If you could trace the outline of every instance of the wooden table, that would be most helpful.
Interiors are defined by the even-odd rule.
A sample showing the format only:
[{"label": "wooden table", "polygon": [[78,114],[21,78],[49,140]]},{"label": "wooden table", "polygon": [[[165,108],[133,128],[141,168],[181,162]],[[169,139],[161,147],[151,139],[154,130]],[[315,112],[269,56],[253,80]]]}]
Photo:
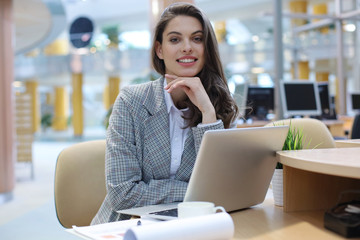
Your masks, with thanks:
[{"label": "wooden table", "polygon": [[[258,240],[310,240],[335,240],[346,239],[339,235],[323,227],[323,221],[324,211],[314,211],[300,212],[284,213],[283,208],[274,205],[272,190],[270,188],[264,202],[248,209],[237,211],[230,214],[233,220],[235,227],[235,231],[233,240],[247,239]],[[89,239],[77,234],[71,229],[65,230],[74,235],[69,237],[69,239]],[[359,240],[360,238],[352,238],[352,240]]]},{"label": "wooden table", "polygon": [[323,222],[324,212],[336,204],[339,193],[345,189],[352,188],[360,189],[360,148],[336,148],[332,149],[322,149],[291,151],[281,151],[277,153],[277,157],[284,166],[284,207],[276,207],[274,203],[271,189],[270,188],[263,203],[247,209],[230,213],[235,226],[234,240],[244,239],[265,240],[297,240],[310,239],[323,240],[329,240],[346,239],[339,235],[323,227]]},{"label": "wooden table", "polygon": [[314,149],[291,151],[279,151],[277,154],[278,159],[284,166],[284,211],[287,212],[301,211],[320,210],[328,209],[336,205],[340,193],[346,190],[353,189],[360,190],[360,148],[333,148],[329,149]]},{"label": "wooden table", "polygon": [[278,160],[284,165],[284,207],[278,207],[274,205],[273,198],[268,194],[264,203],[246,210],[235,212],[231,214],[235,225],[235,235],[234,239],[300,239],[346,239],[324,228],[324,224],[323,219],[325,210],[329,209],[337,204],[339,193],[345,190],[350,189],[360,189],[360,148],[335,148],[331,149],[321,149],[290,151],[281,151],[277,153]]},{"label": "wooden table", "polygon": [[315,211],[297,212],[285,213],[282,207],[278,207],[274,205],[271,188],[270,189],[264,202],[261,204],[245,210],[231,213],[235,227],[235,235],[233,239],[276,240],[289,239],[293,240],[314,239],[318,240],[327,239],[325,240],[346,239],[339,235],[323,227],[323,221],[324,211],[320,210]]}]

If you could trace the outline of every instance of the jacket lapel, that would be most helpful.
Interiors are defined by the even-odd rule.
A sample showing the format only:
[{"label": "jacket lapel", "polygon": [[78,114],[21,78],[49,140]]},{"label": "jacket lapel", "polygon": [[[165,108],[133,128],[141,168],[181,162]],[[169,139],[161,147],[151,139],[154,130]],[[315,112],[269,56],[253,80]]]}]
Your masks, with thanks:
[{"label": "jacket lapel", "polygon": [[165,179],[170,177],[170,162],[171,156],[170,147],[169,124],[169,120],[166,106],[164,98],[163,81],[163,77],[153,82],[147,93],[147,94],[144,100],[143,104],[149,113],[150,116],[143,122],[145,131],[144,138],[144,143],[146,155],[144,161],[149,161],[153,168],[154,179]]},{"label": "jacket lapel", "polygon": [[182,156],[181,164],[180,165],[175,178],[181,181],[189,181],[194,165],[196,157],[196,153],[194,145],[194,140],[192,130],[190,127],[187,137],[185,141],[184,150]]}]

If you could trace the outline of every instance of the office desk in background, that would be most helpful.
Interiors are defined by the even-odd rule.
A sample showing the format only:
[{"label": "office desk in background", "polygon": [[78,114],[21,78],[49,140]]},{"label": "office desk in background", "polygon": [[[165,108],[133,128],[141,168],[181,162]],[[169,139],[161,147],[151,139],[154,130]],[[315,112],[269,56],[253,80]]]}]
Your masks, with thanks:
[{"label": "office desk in background", "polygon": [[360,147],[360,139],[349,139],[345,140],[336,140],[335,143],[337,148],[343,148],[356,147]]},{"label": "office desk in background", "polygon": [[346,129],[344,127],[344,121],[340,120],[321,120],[328,128],[333,137],[343,137],[347,136],[345,134]]},{"label": "office desk in background", "polygon": [[[322,121],[328,128],[333,137],[345,137],[345,130],[348,130],[344,128],[344,121],[340,120],[322,120]],[[261,121],[256,120],[255,121],[245,122],[240,122],[237,124],[237,128],[241,128],[258,127],[262,127],[269,123],[271,123],[271,121],[267,120],[259,120]]]},{"label": "office desk in background", "polygon": [[237,124],[237,128],[241,128],[258,127],[262,127],[271,122],[272,121],[264,120],[254,120],[256,121],[240,122]]}]

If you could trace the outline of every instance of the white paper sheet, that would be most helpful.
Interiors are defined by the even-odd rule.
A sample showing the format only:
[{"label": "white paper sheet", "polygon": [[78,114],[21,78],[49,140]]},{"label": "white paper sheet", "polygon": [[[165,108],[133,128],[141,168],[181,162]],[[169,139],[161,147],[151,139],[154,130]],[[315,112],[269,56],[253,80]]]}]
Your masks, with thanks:
[{"label": "white paper sheet", "polygon": [[[69,232],[77,235],[87,239],[100,240],[123,240],[126,232],[129,229],[134,226],[137,226],[139,219],[131,219],[133,220],[128,220],[108,223],[95,225],[91,226],[78,227],[74,226]],[[142,226],[148,225],[149,224],[153,224],[159,222],[155,220],[141,220]]]},{"label": "white paper sheet", "polygon": [[231,216],[227,213],[222,212],[214,214],[191,218],[187,218],[168,221],[160,222],[155,224],[132,227],[125,233],[124,240],[166,240],[170,239],[175,240],[223,240],[231,239],[234,234],[234,225]]},{"label": "white paper sheet", "polygon": [[101,240],[155,240],[169,240],[167,239],[176,240],[227,240],[232,238],[234,234],[234,225],[231,217],[228,213],[222,212],[220,213],[206,215],[198,217],[172,220],[170,221],[161,221],[145,218],[140,220],[141,224],[139,227],[138,223],[139,219],[128,220],[83,227],[78,227],[74,226],[72,229],[68,229],[69,232],[86,239]]}]

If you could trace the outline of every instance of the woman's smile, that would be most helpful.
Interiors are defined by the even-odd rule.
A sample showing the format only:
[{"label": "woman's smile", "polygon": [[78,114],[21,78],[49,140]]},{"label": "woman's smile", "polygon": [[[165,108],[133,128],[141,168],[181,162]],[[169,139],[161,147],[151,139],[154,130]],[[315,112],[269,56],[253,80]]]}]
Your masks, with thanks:
[{"label": "woman's smile", "polygon": [[183,57],[182,57],[176,60],[180,65],[186,67],[193,66],[197,60],[197,58],[190,56],[185,56]]}]

